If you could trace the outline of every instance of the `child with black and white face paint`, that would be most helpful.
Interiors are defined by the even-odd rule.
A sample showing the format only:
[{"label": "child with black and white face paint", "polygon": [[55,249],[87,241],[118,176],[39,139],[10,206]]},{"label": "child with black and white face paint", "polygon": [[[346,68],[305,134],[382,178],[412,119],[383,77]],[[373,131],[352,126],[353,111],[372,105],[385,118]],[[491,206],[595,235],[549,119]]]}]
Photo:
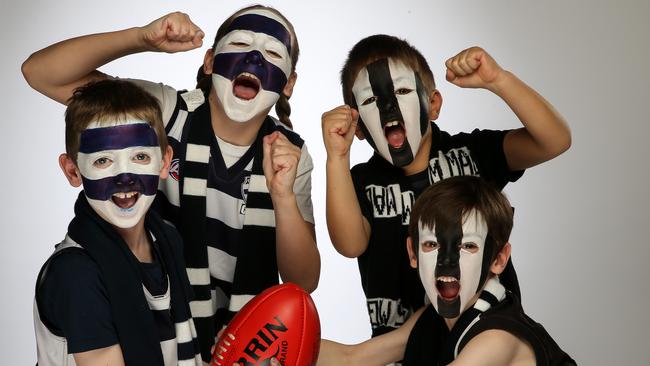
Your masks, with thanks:
[{"label": "child with black and white face paint", "polygon": [[[508,183],[518,180],[525,169],[554,158],[570,147],[570,131],[563,119],[548,102],[513,74],[501,68],[487,52],[477,47],[468,48],[446,61],[446,80],[462,88],[483,88],[493,92],[504,100],[524,126],[518,129],[501,131],[476,129],[470,133],[450,134],[440,130],[435,122],[440,116],[443,97],[436,88],[433,75],[423,55],[406,41],[388,35],[375,35],[363,39],[352,48],[341,72],[341,79],[345,104],[322,115],[323,137],[327,152],[327,223],[333,246],[346,257],[358,257],[362,282],[374,335],[382,334],[403,324],[414,310],[423,305],[424,291],[417,283],[417,273],[407,265],[407,254],[402,245],[407,237],[407,226],[414,201],[428,185],[455,176],[479,176],[501,189]],[[354,135],[369,142],[376,152],[371,159],[350,169],[350,150]],[[502,278],[509,288],[518,293],[518,283],[510,263]]]},{"label": "child with black and white face paint", "polygon": [[[163,84],[134,79],[129,80],[145,89],[159,100],[169,143],[175,151],[169,171],[171,178],[160,184],[156,208],[179,229],[185,243],[185,261],[195,296],[192,306],[204,360],[208,362],[215,335],[243,305],[255,295],[278,282],[278,273],[283,281],[291,281],[311,292],[316,288],[320,272],[320,257],[316,247],[311,192],[312,161],[303,140],[291,128],[289,99],[297,77],[295,68],[299,53],[298,42],[292,24],[274,8],[256,5],[242,9],[225,20],[218,30],[212,47],[206,51],[197,78],[197,89],[183,93]],[[146,51],[181,52],[201,47],[204,33],[185,14],[177,12],[163,16],[147,25],[114,32],[93,34],[63,41],[35,53],[23,64],[23,72],[31,87],[60,102],[65,104],[75,88],[93,80],[111,78],[96,69],[106,63],[129,54]],[[267,115],[275,105],[279,120]]]},{"label": "child with black and white face paint", "polygon": [[[575,365],[575,361],[558,346],[544,328],[524,313],[518,297],[501,284],[499,277],[505,268],[511,249],[508,239],[512,228],[513,214],[508,200],[489,183],[478,177],[465,176],[450,178],[434,184],[423,192],[414,205],[409,226],[409,237],[406,244],[411,266],[417,269],[430,303],[424,310],[419,310],[399,328],[358,345],[346,346],[323,340],[318,365],[382,365],[399,360],[408,365]],[[443,322],[436,314],[443,316]]]}]

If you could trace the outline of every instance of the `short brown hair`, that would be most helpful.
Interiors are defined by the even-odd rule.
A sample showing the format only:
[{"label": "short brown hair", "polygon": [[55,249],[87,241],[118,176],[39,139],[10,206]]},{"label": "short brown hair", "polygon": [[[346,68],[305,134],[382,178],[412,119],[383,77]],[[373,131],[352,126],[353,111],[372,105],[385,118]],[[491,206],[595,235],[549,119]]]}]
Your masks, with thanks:
[{"label": "short brown hair", "polygon": [[490,183],[479,177],[471,176],[459,176],[442,180],[427,188],[417,199],[411,213],[409,227],[409,234],[412,239],[413,250],[417,253],[419,240],[418,235],[418,222],[427,227],[459,225],[467,213],[474,209],[481,214],[486,222],[488,230],[488,236],[495,242],[496,247],[491,259],[499,252],[508,241],[513,225],[513,210],[507,198]]},{"label": "short brown hair", "polygon": [[155,130],[163,156],[167,147],[167,139],[163,124],[161,111],[157,99],[143,89],[128,81],[115,79],[107,79],[89,83],[76,89],[68,102],[68,106],[65,113],[65,130],[66,152],[76,163],[80,141],[80,135],[91,122],[125,121],[130,117],[148,122]]},{"label": "short brown hair", "polygon": [[341,80],[344,102],[354,108],[357,108],[356,101],[352,92],[352,87],[357,76],[360,70],[367,65],[377,60],[384,58],[390,58],[401,61],[418,74],[422,81],[427,96],[431,94],[435,89],[435,82],[433,74],[424,56],[413,46],[405,40],[392,36],[380,34],[367,37],[358,42],[350,51],[341,71]]}]

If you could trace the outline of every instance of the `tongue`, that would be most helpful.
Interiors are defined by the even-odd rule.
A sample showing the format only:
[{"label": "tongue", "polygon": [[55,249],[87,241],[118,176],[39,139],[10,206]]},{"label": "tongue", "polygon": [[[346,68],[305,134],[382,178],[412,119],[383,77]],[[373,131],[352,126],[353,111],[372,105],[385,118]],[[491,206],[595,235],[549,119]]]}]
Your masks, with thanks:
[{"label": "tongue", "polygon": [[241,99],[248,100],[252,99],[256,96],[257,92],[258,91],[254,88],[243,85],[236,85],[234,88],[234,92],[235,96]]},{"label": "tongue", "polygon": [[124,198],[124,199],[114,196],[113,195],[112,200],[116,205],[122,209],[127,209],[133,206],[136,202],[138,198],[137,194],[129,198]]},{"label": "tongue", "polygon": [[456,281],[450,282],[446,282],[438,281],[437,286],[438,291],[442,297],[447,299],[451,299],[455,298],[458,294],[459,290],[459,283]]},{"label": "tongue", "polygon": [[404,143],[405,137],[404,131],[400,128],[392,128],[386,135],[389,145],[394,148],[398,148],[402,147],[403,143]]}]

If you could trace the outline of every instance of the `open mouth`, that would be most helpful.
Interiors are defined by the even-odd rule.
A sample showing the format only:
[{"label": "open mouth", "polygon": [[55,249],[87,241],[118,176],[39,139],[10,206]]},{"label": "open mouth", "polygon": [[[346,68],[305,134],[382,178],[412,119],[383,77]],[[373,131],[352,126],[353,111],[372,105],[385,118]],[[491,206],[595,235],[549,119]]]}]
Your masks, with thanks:
[{"label": "open mouth", "polygon": [[443,300],[451,302],[459,295],[460,285],[459,281],[455,277],[447,276],[441,276],[436,279],[436,287],[439,295]]},{"label": "open mouth", "polygon": [[140,193],[132,191],[134,192],[118,192],[113,194],[111,198],[114,204],[118,206],[121,210],[127,210],[133,207],[136,203],[140,195]]},{"label": "open mouth", "polygon": [[392,149],[396,150],[403,149],[406,138],[405,130],[403,122],[397,121],[392,121],[385,124],[384,128],[384,132],[389,145]]},{"label": "open mouth", "polygon": [[244,100],[250,100],[255,98],[258,93],[260,89],[260,80],[254,75],[250,73],[245,72],[237,76],[233,82],[233,94],[238,98]]}]

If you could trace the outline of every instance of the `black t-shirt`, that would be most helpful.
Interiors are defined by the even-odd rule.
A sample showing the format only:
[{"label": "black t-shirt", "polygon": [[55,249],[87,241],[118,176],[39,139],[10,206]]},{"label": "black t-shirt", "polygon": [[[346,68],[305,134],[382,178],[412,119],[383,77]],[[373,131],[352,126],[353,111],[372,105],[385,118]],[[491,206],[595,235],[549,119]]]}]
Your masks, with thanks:
[{"label": "black t-shirt", "polygon": [[358,200],[363,214],[371,226],[371,234],[367,249],[358,259],[360,274],[374,336],[385,333],[402,325],[414,310],[423,305],[425,295],[416,270],[410,267],[405,246],[410,215],[414,201],[426,187],[440,180],[455,176],[465,175],[480,176],[501,189],[509,182],[515,181],[524,173],[510,171],[503,150],[503,138],[508,131],[475,130],[470,133],[461,133],[453,136],[438,129],[435,123],[431,123],[432,139],[428,169],[412,176],[405,176],[403,170],[394,166],[376,154],[366,163],[359,164],[352,168],[351,172]]},{"label": "black t-shirt", "polygon": [[[111,311],[110,301],[98,265],[80,248],[67,248],[56,255],[49,264],[37,297],[43,323],[56,335],[66,338],[69,353],[78,353],[111,346],[119,343]],[[154,255],[151,263],[140,263],[142,281],[148,292],[154,297],[164,296],[168,289],[167,275],[159,259],[158,250],[153,250]],[[161,341],[175,338],[175,333],[173,321],[169,310],[152,311]],[[155,244],[151,247],[156,248]]]}]

